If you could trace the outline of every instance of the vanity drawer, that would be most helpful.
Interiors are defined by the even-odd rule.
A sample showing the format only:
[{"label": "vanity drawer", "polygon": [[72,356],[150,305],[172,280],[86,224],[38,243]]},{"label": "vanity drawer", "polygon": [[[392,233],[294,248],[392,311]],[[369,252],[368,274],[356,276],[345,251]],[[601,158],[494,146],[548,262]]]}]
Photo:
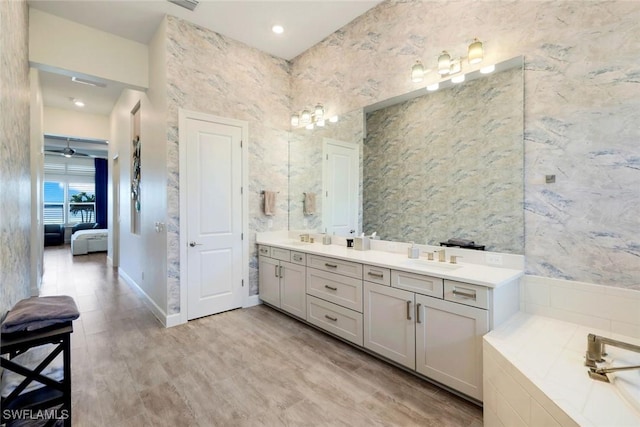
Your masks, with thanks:
[{"label": "vanity drawer", "polygon": [[487,287],[449,280],[444,280],[444,299],[450,301],[484,309],[488,309],[489,291]]},{"label": "vanity drawer", "polygon": [[364,265],[363,268],[363,276],[364,280],[375,283],[387,286],[390,286],[391,280],[391,270],[386,268]]},{"label": "vanity drawer", "polygon": [[290,251],[286,249],[276,248],[278,247],[272,247],[271,250],[271,257],[279,260],[286,261],[290,261],[291,257],[290,255]]},{"label": "vanity drawer", "polygon": [[291,251],[291,257],[290,261],[293,263],[301,265],[306,265],[306,254],[304,253]]},{"label": "vanity drawer", "polygon": [[307,266],[351,277],[362,279],[362,264],[357,263],[314,255],[307,255]]},{"label": "vanity drawer", "polygon": [[264,256],[271,257],[271,247],[263,245],[259,245],[259,249],[258,251],[259,255]]},{"label": "vanity drawer", "polygon": [[311,268],[307,268],[306,287],[307,294],[323,299],[356,311],[362,312],[362,280],[343,276],[337,274]]},{"label": "vanity drawer", "polygon": [[396,270],[392,270],[391,275],[391,286],[397,288],[402,289],[437,298],[443,298],[443,279],[426,275],[423,275]]},{"label": "vanity drawer", "polygon": [[308,296],[307,301],[307,321],[337,336],[361,346],[363,345],[363,315],[359,313],[331,303],[312,296]]}]

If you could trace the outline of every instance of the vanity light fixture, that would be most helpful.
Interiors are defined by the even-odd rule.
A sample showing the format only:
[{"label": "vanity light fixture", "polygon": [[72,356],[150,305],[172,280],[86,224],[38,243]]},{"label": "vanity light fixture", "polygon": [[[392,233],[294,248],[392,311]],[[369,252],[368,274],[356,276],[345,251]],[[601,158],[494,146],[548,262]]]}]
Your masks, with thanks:
[{"label": "vanity light fixture", "polygon": [[445,75],[450,73],[451,69],[451,56],[445,51],[443,51],[438,58],[438,73],[441,75]]},{"label": "vanity light fixture", "polygon": [[417,83],[422,81],[424,77],[425,72],[424,68],[422,64],[418,59],[415,64],[413,66],[411,70],[411,78],[414,83]]},{"label": "vanity light fixture", "polygon": [[[322,127],[326,126],[327,122],[325,115],[325,109],[321,103],[317,103],[313,109],[305,109],[301,112],[292,114],[290,120],[291,127],[295,128],[304,126],[307,129],[311,130],[316,127]],[[328,122],[333,123],[338,122],[338,116],[333,116],[328,119]]]},{"label": "vanity light fixture", "polygon": [[468,60],[469,64],[477,64],[483,60],[483,44],[476,38],[474,38],[474,41],[469,45],[468,50]]},{"label": "vanity light fixture", "polygon": [[428,85],[427,84],[427,88],[426,86],[427,91],[435,91],[439,89],[439,83],[436,82],[436,83]]},{"label": "vanity light fixture", "polygon": [[491,65],[484,67],[480,69],[480,73],[484,74],[488,74],[493,72],[494,70],[495,72],[495,65]]}]

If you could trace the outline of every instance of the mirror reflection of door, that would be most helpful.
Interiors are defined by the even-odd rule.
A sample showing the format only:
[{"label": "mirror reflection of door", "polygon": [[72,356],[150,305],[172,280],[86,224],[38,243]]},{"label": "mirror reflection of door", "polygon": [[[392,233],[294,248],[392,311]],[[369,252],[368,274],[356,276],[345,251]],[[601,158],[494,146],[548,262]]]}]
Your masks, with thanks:
[{"label": "mirror reflection of door", "polygon": [[358,214],[359,162],[359,148],[357,144],[331,139],[323,138],[323,201],[322,205],[323,213],[323,231],[329,234],[344,236],[352,235],[357,232]]}]

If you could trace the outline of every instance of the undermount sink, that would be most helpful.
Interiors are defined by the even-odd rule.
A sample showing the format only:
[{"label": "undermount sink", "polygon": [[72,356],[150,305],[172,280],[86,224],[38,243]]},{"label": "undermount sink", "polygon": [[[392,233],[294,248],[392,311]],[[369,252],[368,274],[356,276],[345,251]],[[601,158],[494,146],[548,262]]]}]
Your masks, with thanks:
[{"label": "undermount sink", "polygon": [[442,270],[456,270],[462,267],[461,265],[457,264],[453,264],[446,262],[431,261],[422,259],[409,259],[404,262],[405,265],[429,269]]}]

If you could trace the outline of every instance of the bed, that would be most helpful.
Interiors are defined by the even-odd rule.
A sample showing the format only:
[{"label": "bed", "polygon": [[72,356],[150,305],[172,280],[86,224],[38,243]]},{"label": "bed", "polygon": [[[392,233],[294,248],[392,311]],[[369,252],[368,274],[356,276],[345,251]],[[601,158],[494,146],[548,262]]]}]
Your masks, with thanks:
[{"label": "bed", "polygon": [[88,230],[80,230],[73,233],[71,240],[71,248],[73,256],[78,255],[87,254],[91,252],[96,252],[107,251],[107,245],[108,229],[90,229]]}]

